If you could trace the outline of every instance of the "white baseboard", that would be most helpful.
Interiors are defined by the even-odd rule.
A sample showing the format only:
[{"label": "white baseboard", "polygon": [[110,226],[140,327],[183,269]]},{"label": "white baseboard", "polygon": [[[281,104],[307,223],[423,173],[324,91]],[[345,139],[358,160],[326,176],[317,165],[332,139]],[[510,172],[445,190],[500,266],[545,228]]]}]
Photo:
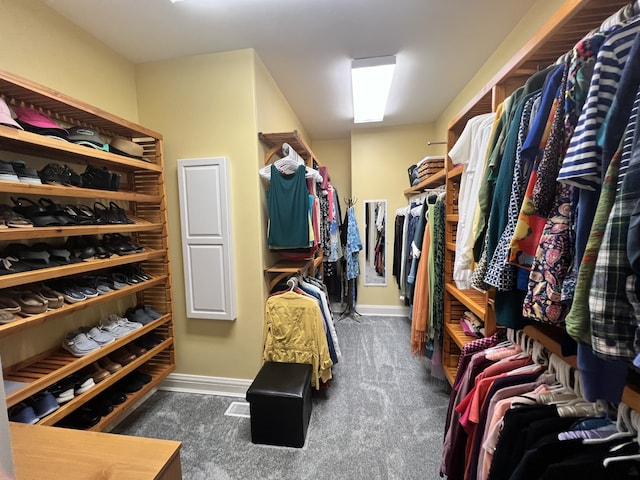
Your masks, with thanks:
[{"label": "white baseboard", "polygon": [[252,380],[237,379],[231,378],[184,374],[172,373],[167,376],[164,381],[159,384],[158,389],[168,391],[214,395],[244,398]]},{"label": "white baseboard", "polygon": [[357,304],[355,310],[362,315],[385,316],[394,316],[409,317],[409,308],[405,306],[397,306],[375,305],[367,305]]}]

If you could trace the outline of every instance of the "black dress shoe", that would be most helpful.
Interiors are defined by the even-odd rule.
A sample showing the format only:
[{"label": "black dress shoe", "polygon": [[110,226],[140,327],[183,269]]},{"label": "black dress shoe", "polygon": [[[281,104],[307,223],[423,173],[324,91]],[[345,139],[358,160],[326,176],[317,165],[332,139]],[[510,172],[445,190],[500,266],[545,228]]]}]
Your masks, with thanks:
[{"label": "black dress shoe", "polygon": [[58,426],[83,430],[88,429],[96,425],[100,421],[101,417],[97,412],[87,406],[83,406],[66,417],[56,426]]}]

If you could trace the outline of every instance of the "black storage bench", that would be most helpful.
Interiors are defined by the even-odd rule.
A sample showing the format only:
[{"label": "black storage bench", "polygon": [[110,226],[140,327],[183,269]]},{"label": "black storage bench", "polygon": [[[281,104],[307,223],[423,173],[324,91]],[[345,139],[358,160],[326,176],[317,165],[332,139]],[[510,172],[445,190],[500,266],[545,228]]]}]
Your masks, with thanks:
[{"label": "black storage bench", "polygon": [[311,391],[312,365],[308,364],[269,362],[265,362],[247,391],[246,398],[250,405],[251,439],[253,443],[294,447],[301,448],[304,444],[312,408]]}]

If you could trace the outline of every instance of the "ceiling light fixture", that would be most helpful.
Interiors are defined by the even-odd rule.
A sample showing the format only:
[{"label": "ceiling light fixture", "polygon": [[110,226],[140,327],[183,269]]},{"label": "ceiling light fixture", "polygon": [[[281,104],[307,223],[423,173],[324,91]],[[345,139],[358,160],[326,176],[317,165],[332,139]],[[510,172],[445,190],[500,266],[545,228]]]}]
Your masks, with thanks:
[{"label": "ceiling light fixture", "polygon": [[381,57],[374,57],[352,60],[352,83],[354,118],[354,123],[378,122],[383,120],[396,63],[396,56],[385,56]]}]

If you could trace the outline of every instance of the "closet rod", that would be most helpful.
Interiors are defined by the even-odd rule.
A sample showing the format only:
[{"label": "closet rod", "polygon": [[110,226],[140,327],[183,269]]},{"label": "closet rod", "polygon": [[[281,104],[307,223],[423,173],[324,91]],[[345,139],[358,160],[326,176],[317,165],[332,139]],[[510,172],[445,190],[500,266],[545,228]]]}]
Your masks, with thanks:
[{"label": "closet rod", "polygon": [[[577,357],[575,356],[566,357],[562,355],[562,349],[560,345],[560,341],[561,329],[545,325],[531,325],[523,327],[526,335],[542,344],[545,349],[557,355],[574,368],[578,370]],[[622,401],[634,410],[640,412],[640,386],[627,384],[623,392]]]}]

